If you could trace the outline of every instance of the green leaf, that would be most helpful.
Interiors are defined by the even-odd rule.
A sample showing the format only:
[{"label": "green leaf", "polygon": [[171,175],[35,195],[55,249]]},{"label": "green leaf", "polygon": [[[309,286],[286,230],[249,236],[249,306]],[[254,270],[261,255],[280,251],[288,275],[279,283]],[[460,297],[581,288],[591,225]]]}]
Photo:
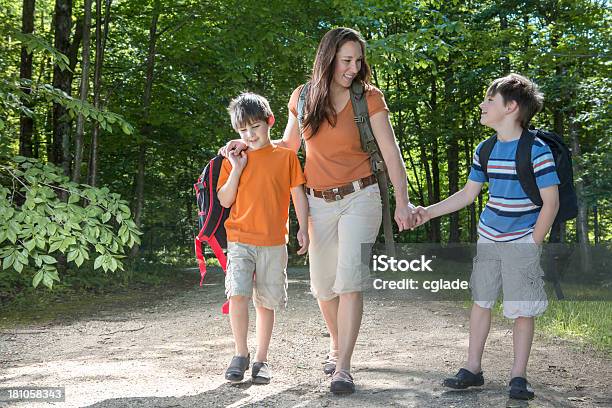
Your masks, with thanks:
[{"label": "green leaf", "polygon": [[56,241],[52,242],[49,248],[49,251],[47,252],[51,253],[57,251],[61,246],[63,242],[64,241]]},{"label": "green leaf", "polygon": [[39,249],[44,250],[46,245],[46,243],[44,239],[39,237],[35,237],[36,245]]},{"label": "green leaf", "polygon": [[44,263],[48,264],[52,264],[57,263],[57,260],[51,256],[47,255],[41,255],[41,258]]},{"label": "green leaf", "polygon": [[35,275],[33,278],[32,284],[35,289],[39,284],[43,278],[44,274],[44,272],[43,270],[39,270]]},{"label": "green leaf", "polygon": [[104,214],[103,212],[101,219],[103,223],[105,223],[109,221],[111,217],[111,213],[109,212],[105,212]]},{"label": "green leaf", "polygon": [[[47,231],[49,236],[53,236],[56,234],[57,230],[57,225],[53,223],[51,223],[46,226]],[[51,250],[50,252],[52,252]]]},{"label": "green leaf", "polygon": [[50,289],[52,289],[53,284],[53,280],[51,276],[47,273],[45,273],[43,277],[42,282],[44,285]]},{"label": "green leaf", "polygon": [[75,260],[75,264],[79,267],[83,264],[84,260],[83,254],[79,253],[76,258]]},{"label": "green leaf", "polygon": [[74,261],[77,257],[79,255],[80,255],[77,249],[76,249],[69,251],[67,257],[67,261],[70,262]]},{"label": "green leaf", "polygon": [[58,275],[58,271],[57,270],[54,270],[46,272],[46,275],[50,277],[52,280],[57,281],[58,281],[59,283],[60,279]]},{"label": "green leaf", "polygon": [[14,265],[13,263],[13,268],[19,273],[21,273],[23,269],[23,264],[18,261],[20,260],[15,260]]},{"label": "green leaf", "polygon": [[24,246],[30,253],[36,246],[36,239],[31,239],[31,240],[24,242]]},{"label": "green leaf", "polygon": [[2,265],[2,269],[5,270],[12,266],[14,261],[15,261],[15,256],[12,252],[11,254],[3,259]]},{"label": "green leaf", "polygon": [[69,196],[68,203],[71,204],[78,203],[80,201],[81,197],[76,194],[72,194]]},{"label": "green leaf", "polygon": [[99,269],[103,262],[105,257],[104,255],[100,255],[95,259],[94,264],[94,269]]},{"label": "green leaf", "polygon": [[117,262],[115,258],[111,257],[110,256],[109,265],[109,269],[114,272],[117,268]]}]

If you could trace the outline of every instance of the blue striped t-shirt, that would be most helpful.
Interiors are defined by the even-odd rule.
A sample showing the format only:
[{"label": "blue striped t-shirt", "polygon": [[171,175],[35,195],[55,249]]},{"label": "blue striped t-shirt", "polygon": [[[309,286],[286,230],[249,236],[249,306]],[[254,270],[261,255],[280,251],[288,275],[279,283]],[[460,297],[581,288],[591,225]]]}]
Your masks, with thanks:
[{"label": "blue striped t-shirt", "polygon": [[[504,242],[518,239],[527,235],[532,232],[538,217],[541,208],[533,203],[521,187],[516,171],[516,163],[515,159],[519,139],[507,142],[497,141],[490,155],[487,167],[487,171],[489,178],[489,199],[480,217],[478,231],[480,235],[491,240]],[[557,174],[554,160],[550,148],[540,139],[536,137],[531,152],[532,161],[537,185],[540,189],[554,185],[560,184]],[[480,150],[484,142],[477,146],[473,159],[469,179],[481,183],[487,182],[486,177],[480,165],[479,158]]]}]

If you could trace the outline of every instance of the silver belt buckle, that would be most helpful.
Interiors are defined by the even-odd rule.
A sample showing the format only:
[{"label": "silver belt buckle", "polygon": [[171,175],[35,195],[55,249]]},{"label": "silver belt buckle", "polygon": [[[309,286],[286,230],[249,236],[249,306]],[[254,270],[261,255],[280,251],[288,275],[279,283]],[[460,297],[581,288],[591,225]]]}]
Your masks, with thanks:
[{"label": "silver belt buckle", "polygon": [[335,193],[335,201],[341,200],[342,198],[342,196],[337,193],[339,193],[339,189],[337,188],[333,188],[332,191],[333,192]]}]

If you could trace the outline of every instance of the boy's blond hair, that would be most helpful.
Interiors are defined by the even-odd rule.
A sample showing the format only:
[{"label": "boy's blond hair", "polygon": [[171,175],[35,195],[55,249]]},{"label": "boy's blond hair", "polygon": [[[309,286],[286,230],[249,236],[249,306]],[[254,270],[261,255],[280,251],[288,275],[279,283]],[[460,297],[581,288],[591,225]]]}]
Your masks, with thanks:
[{"label": "boy's blond hair", "polygon": [[265,97],[251,92],[244,92],[230,102],[228,109],[231,119],[232,127],[237,130],[247,125],[260,120],[267,122],[269,117],[273,115],[273,114],[268,101]]},{"label": "boy's blond hair", "polygon": [[544,100],[544,96],[537,85],[526,77],[513,73],[493,81],[487,90],[487,95],[493,96],[497,94],[501,95],[505,104],[511,101],[515,101],[518,105],[519,109],[518,117],[521,125],[524,129],[528,128],[529,123],[535,114],[542,110]]}]

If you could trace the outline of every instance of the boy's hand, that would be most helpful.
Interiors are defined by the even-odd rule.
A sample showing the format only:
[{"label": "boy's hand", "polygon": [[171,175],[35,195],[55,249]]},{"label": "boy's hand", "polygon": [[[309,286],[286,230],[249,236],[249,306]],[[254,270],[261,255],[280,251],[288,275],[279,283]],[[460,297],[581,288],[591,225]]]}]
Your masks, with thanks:
[{"label": "boy's hand", "polygon": [[415,223],[415,227],[417,227],[427,222],[431,219],[431,215],[428,213],[427,208],[420,206],[415,209],[415,217],[416,221]]},{"label": "boy's hand", "polygon": [[230,141],[224,146],[219,149],[218,154],[219,154],[227,158],[229,158],[230,152],[234,151],[238,151],[239,152],[247,149],[248,147],[245,142],[244,142],[240,139],[235,139]]},{"label": "boy's hand", "polygon": [[236,150],[232,150],[227,157],[231,164],[233,170],[240,172],[244,169],[246,165],[248,160],[247,155],[245,151]]},{"label": "boy's hand", "polygon": [[297,238],[299,246],[300,244],[300,248],[297,252],[298,255],[302,255],[306,253],[308,249],[309,245],[309,236],[307,230],[300,228],[297,233]]}]

